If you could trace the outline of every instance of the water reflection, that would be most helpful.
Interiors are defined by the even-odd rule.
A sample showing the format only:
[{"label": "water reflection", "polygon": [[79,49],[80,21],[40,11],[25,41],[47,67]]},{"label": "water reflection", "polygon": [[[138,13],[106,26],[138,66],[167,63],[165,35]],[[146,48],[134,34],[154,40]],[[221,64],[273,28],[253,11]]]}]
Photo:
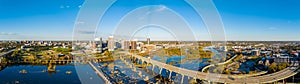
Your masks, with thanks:
[{"label": "water reflection", "polygon": [[[151,66],[151,64],[147,64],[142,62],[135,59],[132,59],[126,58],[124,59],[120,59],[113,61],[115,62],[110,62],[94,63],[95,66],[98,66],[98,69],[102,71],[106,76],[111,81],[115,83],[122,83],[126,84],[131,83],[139,83],[137,84],[143,83],[141,84],[148,83],[173,83],[171,82],[177,83],[182,79],[181,75],[173,72],[171,74],[172,78],[171,76],[172,82],[169,78],[170,71],[163,69],[162,70],[160,75],[160,68],[157,67],[159,66]],[[146,58],[150,58],[161,62],[175,66],[192,70],[199,71],[205,66],[209,64],[209,58],[205,58],[201,59],[200,58],[196,59],[186,59],[189,61],[184,61],[186,58],[186,56],[154,56],[150,57],[146,57]],[[190,80],[185,80],[186,83]]]},{"label": "water reflection", "polygon": [[79,84],[81,83],[76,73],[65,73],[68,72],[75,72],[75,68],[73,64],[57,65],[39,65],[21,64],[9,64],[1,63],[0,80],[0,84],[14,84],[18,83],[23,84],[61,84],[65,83],[70,84],[68,83],[75,84]]}]

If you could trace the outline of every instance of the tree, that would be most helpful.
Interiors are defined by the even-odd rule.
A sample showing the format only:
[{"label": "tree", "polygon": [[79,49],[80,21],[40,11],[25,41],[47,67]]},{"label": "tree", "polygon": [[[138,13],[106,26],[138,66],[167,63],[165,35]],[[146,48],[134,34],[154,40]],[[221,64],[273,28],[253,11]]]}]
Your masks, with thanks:
[{"label": "tree", "polygon": [[278,68],[276,63],[274,61],[269,67],[269,71],[272,72],[276,72]]},{"label": "tree", "polygon": [[289,66],[289,63],[285,62],[286,63],[283,63],[278,66],[278,70],[282,70]]},{"label": "tree", "polygon": [[227,69],[225,69],[224,72],[226,74],[230,74],[231,72],[231,70]]},{"label": "tree", "polygon": [[238,62],[236,65],[235,63],[235,67],[237,70],[240,66]]},{"label": "tree", "polygon": [[19,55],[20,51],[18,50],[17,50],[13,52],[11,56],[14,57]]},{"label": "tree", "polygon": [[104,54],[106,56],[112,56],[112,52],[108,51],[105,51]]},{"label": "tree", "polygon": [[235,62],[243,58],[243,55],[241,53],[240,55],[233,59],[234,62],[235,60]]}]

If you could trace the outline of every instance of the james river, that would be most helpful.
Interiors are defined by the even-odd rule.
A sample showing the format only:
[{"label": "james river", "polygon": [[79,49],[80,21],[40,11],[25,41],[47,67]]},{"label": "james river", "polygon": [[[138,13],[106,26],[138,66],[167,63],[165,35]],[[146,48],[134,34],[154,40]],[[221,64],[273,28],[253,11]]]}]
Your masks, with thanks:
[{"label": "james river", "polygon": [[[60,65],[55,65],[55,71],[48,71],[49,65],[27,65],[29,64],[21,65],[1,65],[0,72],[0,84],[14,84],[18,83],[23,84],[70,84],[93,83],[103,83],[103,80],[95,74],[94,70],[87,64],[76,64],[76,68],[73,62],[68,64]],[[140,81],[144,78],[149,77],[149,82],[153,83],[157,82],[155,76],[157,76],[159,72],[159,68],[155,67],[153,70],[151,66],[147,66],[146,69],[142,69],[136,68],[136,72],[131,68],[123,61],[119,59],[112,62],[93,63],[97,68],[99,70],[105,73],[105,75],[110,81],[114,82],[118,82],[122,81],[124,83],[133,83],[134,81],[140,83],[145,83],[145,81]],[[183,62],[186,56],[172,56],[170,57],[164,56],[165,57],[155,56],[150,58],[162,62],[169,64],[170,63],[175,66],[188,69],[197,71],[201,70],[205,66],[209,64],[207,61],[210,59],[198,59],[190,60]],[[172,73],[172,77],[171,79],[178,83],[181,79],[181,76],[174,73]],[[169,72],[163,69],[161,74],[164,78],[168,78]],[[80,76],[77,75],[76,69],[78,71]],[[188,79],[183,82],[188,83]],[[128,63],[131,60],[126,59]],[[139,73],[143,76],[140,78]],[[141,64],[143,63],[138,63]]]},{"label": "james river", "polygon": [[[93,83],[98,83],[102,84],[103,80],[95,74],[94,70],[87,64],[76,64],[76,68],[73,63],[68,64],[60,65],[55,65],[55,71],[48,71],[48,65],[27,65],[29,64],[21,65],[1,65],[0,72],[0,84],[18,84],[16,83],[23,84],[70,84]],[[159,72],[159,68],[155,67],[153,70],[151,66],[148,66],[144,69],[136,68],[136,71],[135,71],[127,65],[125,65],[125,62],[119,59],[112,62],[93,63],[93,65],[97,67],[98,70],[102,71],[109,80],[113,82],[118,82],[122,81],[122,83],[134,83],[134,81],[138,83],[147,83],[142,79],[148,77],[150,82],[154,83],[157,82],[156,77]],[[183,62],[184,59],[186,59],[186,56],[172,56],[170,57],[164,56],[165,57],[155,56],[150,58],[155,60],[169,64],[170,63],[175,66],[192,70],[199,71],[205,66],[209,64],[207,61],[211,59],[198,59],[190,60]],[[174,73],[172,73],[172,79],[176,84],[181,80],[181,76]],[[168,79],[169,72],[164,69],[163,68],[161,76]],[[78,71],[80,76],[77,75],[76,69]],[[128,63],[132,60],[126,59]],[[188,79],[183,82],[188,83]],[[142,77],[139,76],[139,73],[141,73]],[[142,64],[141,62],[137,64]]]},{"label": "james river", "polygon": [[[46,65],[30,65],[26,64],[18,65],[17,64],[11,65],[1,65],[0,74],[0,84],[17,84],[15,83],[24,84],[78,84],[85,83],[85,81],[94,81],[98,83],[103,83],[102,79],[96,75],[89,65],[87,64],[82,65],[82,64],[74,66],[75,65],[71,63],[71,64],[60,65],[56,65],[55,67],[55,71],[49,72],[48,71],[48,66]],[[184,56],[174,56],[169,58],[164,57],[166,58],[165,62],[175,62],[177,63],[172,64],[176,66],[178,61],[183,59],[186,57]],[[98,69],[104,72],[106,76],[111,76],[110,69],[107,68],[109,67],[99,67],[104,63],[94,63],[94,65],[98,67]],[[124,66],[123,68],[128,67],[125,65],[121,65],[124,64],[121,60],[115,60],[115,62],[111,62],[115,64],[115,70],[117,67],[120,71],[122,69],[121,68],[117,66]],[[196,70],[200,68],[198,64],[196,66],[198,67],[190,67],[191,65],[194,66],[192,61],[181,64],[182,65],[188,64],[189,67],[185,67],[183,68],[188,68]],[[128,83],[129,80],[125,78],[124,80],[123,77],[117,77],[123,75],[116,75],[113,77],[108,77],[110,78],[114,78],[123,80],[123,82]],[[152,59],[160,61],[162,60],[160,57],[156,56],[152,58]],[[76,71],[76,67],[83,75],[79,75],[81,76],[79,77]],[[131,74],[137,74],[133,72],[130,70],[132,69],[123,69],[127,72],[132,72]],[[155,82],[155,80],[153,80],[150,75],[149,77],[150,81]],[[158,68],[154,68],[154,72],[158,72]],[[144,70],[138,69],[137,69],[138,72]],[[115,81],[116,83],[116,80],[110,79],[110,81]],[[201,64],[203,63],[200,63],[200,66],[206,66]],[[164,73],[167,73],[165,72],[167,71],[163,70]],[[162,74],[164,75],[162,76],[166,76],[166,74]],[[105,62],[107,63],[105,64],[111,64],[109,63]],[[199,63],[198,61],[194,63]],[[79,80],[82,79],[82,81]],[[176,74],[171,74],[174,75]]]},{"label": "james river", "polygon": [[[2,66],[2,68],[0,72],[0,84],[44,84],[81,84],[81,82],[76,72],[75,66],[72,64],[68,64],[66,65],[56,65],[55,71],[51,72],[47,72],[47,68],[48,69],[46,65],[14,65]],[[84,71],[89,72],[86,74],[91,74],[93,75],[89,75],[89,80],[96,80],[100,82],[103,81],[93,73],[91,72],[94,72],[90,67],[89,65],[80,65],[76,67],[79,67],[85,69]]]}]

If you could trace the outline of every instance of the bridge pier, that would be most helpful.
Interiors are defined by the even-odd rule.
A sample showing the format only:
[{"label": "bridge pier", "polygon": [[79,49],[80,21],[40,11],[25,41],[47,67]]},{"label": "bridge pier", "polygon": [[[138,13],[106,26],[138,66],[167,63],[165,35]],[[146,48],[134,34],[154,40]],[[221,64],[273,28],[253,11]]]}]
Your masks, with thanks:
[{"label": "bridge pier", "polygon": [[134,67],[133,66],[133,71],[136,72],[137,72],[136,68]]},{"label": "bridge pier", "polygon": [[148,66],[151,64],[147,62],[145,62],[147,67]]},{"label": "bridge pier", "polygon": [[181,84],[183,84],[184,80],[184,75],[182,73]]},{"label": "bridge pier", "polygon": [[146,60],[145,63],[145,67],[149,66],[150,64],[150,62],[149,64]]},{"label": "bridge pier", "polygon": [[164,68],[160,68],[159,74],[163,73],[162,72],[162,69]]},{"label": "bridge pier", "polygon": [[138,58],[134,58],[134,62],[137,63],[139,62],[139,59]]},{"label": "bridge pier", "polygon": [[194,80],[192,81],[197,82],[197,79],[195,78],[192,79]]},{"label": "bridge pier", "polygon": [[134,58],[134,62],[137,63],[138,63],[139,59],[138,58]]},{"label": "bridge pier", "polygon": [[155,65],[152,64],[152,71],[154,71]]},{"label": "bridge pier", "polygon": [[171,78],[172,74],[172,71],[170,71],[169,77],[170,81],[172,77]]}]

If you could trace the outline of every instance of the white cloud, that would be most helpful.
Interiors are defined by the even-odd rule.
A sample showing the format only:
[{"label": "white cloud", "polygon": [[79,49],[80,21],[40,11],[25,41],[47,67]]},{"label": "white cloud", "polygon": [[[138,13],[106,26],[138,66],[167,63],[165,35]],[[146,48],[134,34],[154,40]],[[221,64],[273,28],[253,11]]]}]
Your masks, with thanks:
[{"label": "white cloud", "polygon": [[79,30],[75,31],[81,34],[95,34],[95,31],[85,30],[81,30],[77,29]]},{"label": "white cloud", "polygon": [[157,7],[152,11],[149,11],[145,12],[145,14],[143,16],[139,17],[139,20],[144,20],[147,15],[148,17],[151,13],[155,12],[159,12],[163,11],[167,9],[167,7],[163,5],[160,5]]},{"label": "white cloud", "polygon": [[278,28],[275,27],[268,27],[269,30],[274,30]]},{"label": "white cloud", "polygon": [[0,35],[16,35],[16,33],[10,32],[6,33],[8,32],[1,32]]}]

